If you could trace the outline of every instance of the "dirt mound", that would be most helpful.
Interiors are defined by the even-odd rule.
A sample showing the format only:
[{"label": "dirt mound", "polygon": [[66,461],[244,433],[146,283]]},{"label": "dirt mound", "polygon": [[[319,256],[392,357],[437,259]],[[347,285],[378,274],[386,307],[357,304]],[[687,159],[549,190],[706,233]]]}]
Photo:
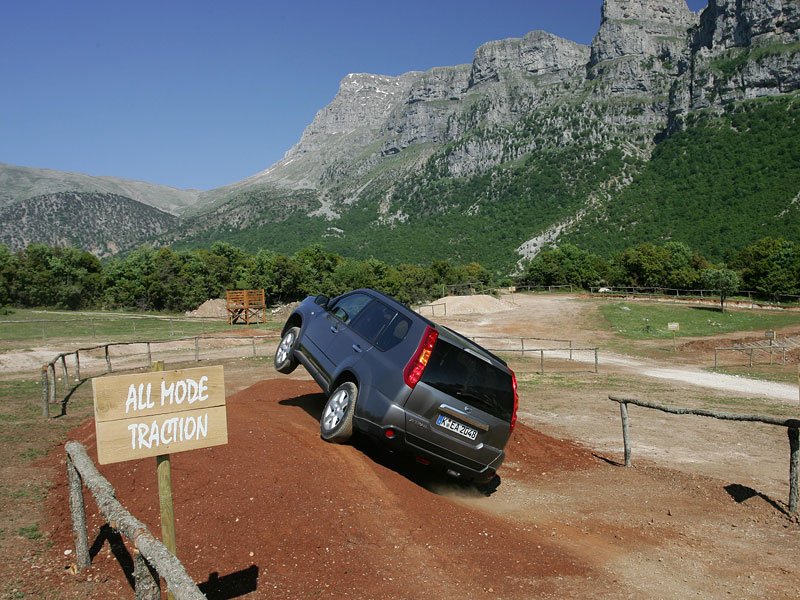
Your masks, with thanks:
[{"label": "dirt mound", "polygon": [[[481,294],[480,295],[464,296],[448,296],[433,301],[430,305],[446,305],[446,316],[464,314],[482,314],[495,313],[510,310],[517,307],[512,303],[489,295]],[[439,307],[436,307],[436,315],[440,314]]]},{"label": "dirt mound", "polygon": [[195,311],[186,311],[185,316],[189,317],[210,318],[227,318],[227,309],[226,300],[222,299],[210,299],[203,303]]},{"label": "dirt mound", "polygon": [[[602,583],[604,574],[550,540],[550,532],[526,528],[472,507],[456,507],[451,496],[430,492],[431,472],[410,461],[405,462],[362,439],[351,445],[340,446],[323,442],[318,435],[318,418],[325,400],[316,385],[308,381],[266,380],[228,398],[228,445],[172,455],[172,468],[179,557],[210,598],[221,589],[255,593],[254,597],[287,598],[383,598],[387,585],[398,598],[506,597],[527,598],[538,592],[553,593],[553,572],[565,577],[592,577]],[[539,434],[521,424],[510,443],[509,470],[517,474],[590,468],[599,464],[585,449]],[[158,535],[161,526],[154,459],[106,465],[100,469],[115,487],[119,500]],[[68,566],[72,557],[63,553],[73,547],[65,478],[61,473],[49,499],[47,530],[53,542],[52,560]],[[126,554],[118,545],[114,552],[102,550],[93,559],[91,586],[82,573],[84,598],[103,598],[126,591],[128,583],[115,555]],[[68,436],[82,442],[96,459],[94,424],[89,421]],[[93,500],[86,498],[91,540],[111,533],[102,529]],[[62,584],[74,583],[73,577],[63,570]],[[459,493],[476,494],[469,487]],[[347,576],[330,577],[333,571]],[[495,571],[502,564],[502,577]]]}]

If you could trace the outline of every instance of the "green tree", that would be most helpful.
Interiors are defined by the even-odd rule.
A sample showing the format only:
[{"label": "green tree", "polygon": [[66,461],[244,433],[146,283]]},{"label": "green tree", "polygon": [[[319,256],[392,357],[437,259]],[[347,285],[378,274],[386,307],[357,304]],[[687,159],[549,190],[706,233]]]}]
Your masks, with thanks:
[{"label": "green tree", "polygon": [[743,283],[746,288],[754,290],[762,294],[773,298],[781,294],[790,295],[800,294],[800,246],[793,242],[780,238],[774,238],[766,237],[746,247],[732,261],[731,266],[741,270]]},{"label": "green tree", "polygon": [[352,289],[365,288],[378,288],[386,271],[386,265],[375,259],[369,259],[365,261],[358,261],[345,259],[338,265],[328,278],[325,286],[329,296],[336,296]]},{"label": "green tree", "polygon": [[415,304],[432,298],[434,294],[433,290],[435,280],[433,272],[428,268],[422,266],[404,263],[394,267],[388,267],[383,279],[382,286],[383,291],[405,304]]},{"label": "green tree", "polygon": [[624,285],[644,287],[666,287],[668,278],[669,253],[663,248],[650,243],[643,243],[634,247],[626,249],[616,256],[614,260],[620,270]]},{"label": "green tree", "polygon": [[71,309],[83,308],[93,305],[97,300],[101,287],[101,262],[90,253],[74,248],[56,248],[38,244],[33,244],[17,254],[16,260],[17,266],[12,292],[17,302],[23,306],[50,306]]},{"label": "green tree", "polygon": [[725,268],[711,268],[703,271],[701,275],[702,282],[705,288],[717,291],[720,296],[720,311],[724,313],[724,305],[726,298],[740,289],[741,283],[741,279],[736,271]]},{"label": "green tree", "polygon": [[7,246],[0,244],[0,307],[13,303],[12,290],[18,267],[16,256],[11,252]]},{"label": "green tree", "polygon": [[607,279],[609,268],[608,263],[601,257],[585,251],[571,244],[565,244],[556,248],[544,250],[528,262],[522,276],[518,280],[519,285],[532,285],[536,286],[572,284],[587,289],[591,287],[601,285]]},{"label": "green tree", "polygon": [[130,308],[142,310],[150,310],[154,308],[150,295],[149,283],[153,277],[155,256],[156,252],[151,246],[142,246],[124,257],[112,259],[106,266],[103,272],[103,282],[104,286],[103,303],[108,308]]},{"label": "green tree", "polygon": [[215,256],[220,258],[219,268],[216,272],[217,279],[221,282],[224,289],[245,289],[247,278],[252,269],[252,256],[248,254],[244,251],[226,242],[222,242],[216,241],[211,246],[210,253]]}]

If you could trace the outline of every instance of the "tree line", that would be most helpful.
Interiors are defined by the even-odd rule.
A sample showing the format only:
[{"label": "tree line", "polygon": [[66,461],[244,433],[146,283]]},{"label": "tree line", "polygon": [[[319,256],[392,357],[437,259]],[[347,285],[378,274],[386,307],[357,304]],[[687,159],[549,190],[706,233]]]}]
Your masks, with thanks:
[{"label": "tree line", "polygon": [[314,244],[289,256],[266,250],[249,253],[225,242],[215,242],[210,248],[181,251],[144,246],[124,256],[103,261],[83,250],[34,244],[15,254],[0,244],[0,306],[123,309],[167,311],[190,311],[208,299],[223,297],[227,289],[264,289],[270,303],[294,301],[318,293],[334,296],[354,288],[367,287],[379,289],[410,305],[443,296],[449,286],[493,287],[514,284],[522,286],[574,285],[581,288],[626,286],[721,290],[724,296],[745,289],[770,299],[785,295],[800,295],[800,245],[782,238],[764,238],[742,249],[728,264],[713,264],[681,241],[658,245],[643,242],[607,258],[568,244],[545,250],[524,264],[519,275],[500,279],[478,263],[456,265],[442,259],[423,265],[405,263],[394,265],[372,258],[364,260],[348,259]]},{"label": "tree line", "polygon": [[704,289],[719,291],[723,301],[726,296],[741,290],[753,291],[762,298],[775,300],[783,296],[800,295],[800,245],[786,239],[765,237],[743,248],[726,264],[714,264],[682,242],[668,242],[661,245],[642,243],[624,250],[608,258],[581,249],[571,243],[545,250],[527,263],[517,282],[526,285],[555,285],[568,283],[586,289],[603,286],[661,288],[688,290]]},{"label": "tree line", "polygon": [[407,264],[390,265],[375,259],[357,260],[344,258],[315,244],[288,256],[267,250],[248,253],[226,242],[215,242],[210,248],[182,251],[144,246],[124,256],[101,261],[89,252],[70,247],[65,248],[34,244],[14,254],[0,244],[0,306],[115,309],[169,311],[192,310],[208,299],[224,297],[228,289],[264,289],[269,303],[286,302],[321,293],[334,296],[354,288],[369,287],[379,289],[408,304],[416,303],[441,296],[448,285],[471,283],[488,287],[491,274],[479,264],[454,265],[446,261],[434,261],[426,266]]}]

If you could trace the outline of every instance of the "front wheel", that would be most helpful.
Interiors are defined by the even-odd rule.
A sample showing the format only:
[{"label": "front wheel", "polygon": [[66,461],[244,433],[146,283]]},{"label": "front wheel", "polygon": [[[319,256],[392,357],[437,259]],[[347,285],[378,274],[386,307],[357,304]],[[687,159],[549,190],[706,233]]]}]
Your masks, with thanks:
[{"label": "front wheel", "polygon": [[298,361],[295,357],[293,352],[300,330],[298,327],[291,327],[284,335],[275,353],[274,362],[275,369],[279,372],[284,374],[288,374],[294,371],[298,365]]},{"label": "front wheel", "polygon": [[353,382],[344,382],[335,389],[326,403],[320,421],[320,427],[321,437],[328,442],[343,443],[351,438],[353,431],[353,419],[358,393],[358,387]]}]

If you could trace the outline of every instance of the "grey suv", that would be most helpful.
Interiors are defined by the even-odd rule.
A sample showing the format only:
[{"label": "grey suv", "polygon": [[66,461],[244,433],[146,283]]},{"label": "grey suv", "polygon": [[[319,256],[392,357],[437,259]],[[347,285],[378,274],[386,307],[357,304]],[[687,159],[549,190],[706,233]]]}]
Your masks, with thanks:
[{"label": "grey suv", "polygon": [[419,463],[439,465],[451,476],[477,483],[489,482],[504,459],[504,448],[515,425],[518,400],[515,374],[503,360],[455,332],[432,322],[391,298],[373,290],[359,289],[332,299],[320,296],[306,298],[287,319],[275,357],[275,368],[282,373],[290,373],[301,363],[328,396],[320,419],[321,438],[333,442],[345,442],[357,430],[393,448],[411,453]]}]

